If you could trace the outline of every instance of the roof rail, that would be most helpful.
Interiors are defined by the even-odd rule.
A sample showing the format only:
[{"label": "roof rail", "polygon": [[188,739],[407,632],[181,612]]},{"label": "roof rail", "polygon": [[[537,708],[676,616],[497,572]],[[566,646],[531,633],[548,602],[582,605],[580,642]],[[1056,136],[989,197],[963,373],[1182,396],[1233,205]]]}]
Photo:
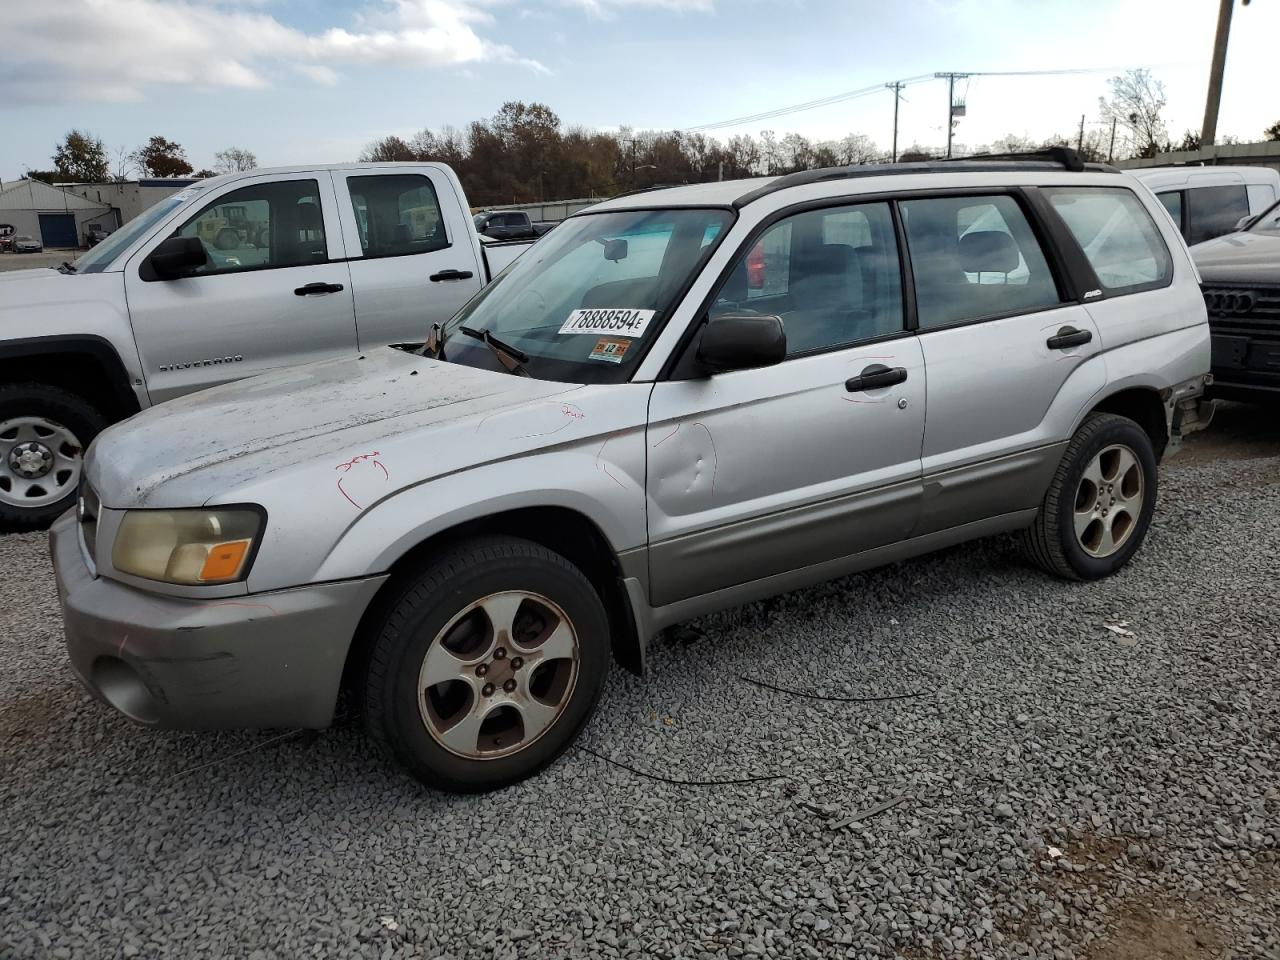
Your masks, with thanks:
[{"label": "roof rail", "polygon": [[1085,165],[1077,151],[1064,145],[1053,145],[1038,150],[1028,151],[976,154],[961,158],[947,158],[952,161],[969,160],[1046,161],[1058,164],[1069,172],[1084,172]]},{"label": "roof rail", "polygon": [[1057,146],[1038,151],[1023,153],[989,154],[977,156],[918,162],[861,165],[812,169],[784,175],[737,198],[733,206],[739,209],[760,198],[786,188],[841,179],[929,173],[947,173],[968,172],[1008,172],[1052,166],[1075,172],[1083,171],[1121,173],[1119,169],[1108,164],[1083,162],[1076,151],[1066,147]]}]

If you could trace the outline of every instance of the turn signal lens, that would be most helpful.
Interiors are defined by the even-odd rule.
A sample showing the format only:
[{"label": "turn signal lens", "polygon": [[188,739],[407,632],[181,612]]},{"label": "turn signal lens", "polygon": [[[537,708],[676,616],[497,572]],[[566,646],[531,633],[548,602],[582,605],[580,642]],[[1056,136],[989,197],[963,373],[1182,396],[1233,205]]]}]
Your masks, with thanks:
[{"label": "turn signal lens", "polygon": [[237,508],[217,510],[128,511],[121,523],[112,548],[112,564],[118,571],[158,581],[186,585],[217,584],[243,580],[248,574],[248,562],[263,525],[263,516],[258,510]]},{"label": "turn signal lens", "polygon": [[198,578],[204,582],[226,581],[235,579],[240,570],[249,548],[251,541],[244,539],[230,542],[217,544],[210,548]]}]

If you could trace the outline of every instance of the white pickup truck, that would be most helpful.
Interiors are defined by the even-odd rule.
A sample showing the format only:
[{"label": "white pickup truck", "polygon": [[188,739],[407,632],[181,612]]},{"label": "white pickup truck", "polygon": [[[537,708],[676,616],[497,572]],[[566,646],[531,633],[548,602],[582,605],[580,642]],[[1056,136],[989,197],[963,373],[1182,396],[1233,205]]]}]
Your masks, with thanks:
[{"label": "white pickup truck", "polygon": [[436,162],[298,167],[247,171],[201,181],[154,205],[75,261],[60,268],[0,272],[0,531],[44,526],[75,501],[82,451],[103,428],[155,403],[282,366],[359,353],[385,344],[425,339],[432,324],[444,322],[533,241],[495,242],[477,235],[461,184],[452,170]]}]

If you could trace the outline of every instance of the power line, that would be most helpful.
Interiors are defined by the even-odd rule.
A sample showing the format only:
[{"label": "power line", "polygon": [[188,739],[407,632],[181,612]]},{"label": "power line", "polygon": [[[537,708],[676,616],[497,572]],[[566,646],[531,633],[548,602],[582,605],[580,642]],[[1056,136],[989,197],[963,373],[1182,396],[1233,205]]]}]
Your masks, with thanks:
[{"label": "power line", "polygon": [[[709,130],[765,120],[793,113],[805,111],[846,101],[879,92],[885,88],[886,84],[878,83],[870,86],[802,103],[749,115],[687,127],[685,131]],[[897,82],[905,85],[931,79],[930,75],[922,75]]]},{"label": "power line", "polygon": [[[896,84],[907,85],[928,81],[950,75],[945,73],[919,75],[899,81],[884,82],[826,97],[725,120],[710,122],[684,128],[684,132],[715,130],[779,117],[820,108],[871,95]],[[1073,75],[1104,73],[1130,69],[1126,67],[1104,66],[1105,67],[1013,71],[981,71],[955,72],[956,77],[979,77],[988,76],[999,77]]]}]

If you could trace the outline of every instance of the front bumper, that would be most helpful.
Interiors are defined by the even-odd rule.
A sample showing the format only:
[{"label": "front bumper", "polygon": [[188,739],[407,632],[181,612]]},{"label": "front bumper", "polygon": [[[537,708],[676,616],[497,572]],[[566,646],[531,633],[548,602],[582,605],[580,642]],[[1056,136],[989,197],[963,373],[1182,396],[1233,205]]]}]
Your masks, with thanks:
[{"label": "front bumper", "polygon": [[348,649],[361,616],[386,575],[264,593],[203,601],[149,593],[92,575],[83,552],[73,510],[58,519],[50,530],[50,542],[69,657],[76,676],[93,695],[144,726],[192,729],[287,727],[322,728],[331,722]]}]

